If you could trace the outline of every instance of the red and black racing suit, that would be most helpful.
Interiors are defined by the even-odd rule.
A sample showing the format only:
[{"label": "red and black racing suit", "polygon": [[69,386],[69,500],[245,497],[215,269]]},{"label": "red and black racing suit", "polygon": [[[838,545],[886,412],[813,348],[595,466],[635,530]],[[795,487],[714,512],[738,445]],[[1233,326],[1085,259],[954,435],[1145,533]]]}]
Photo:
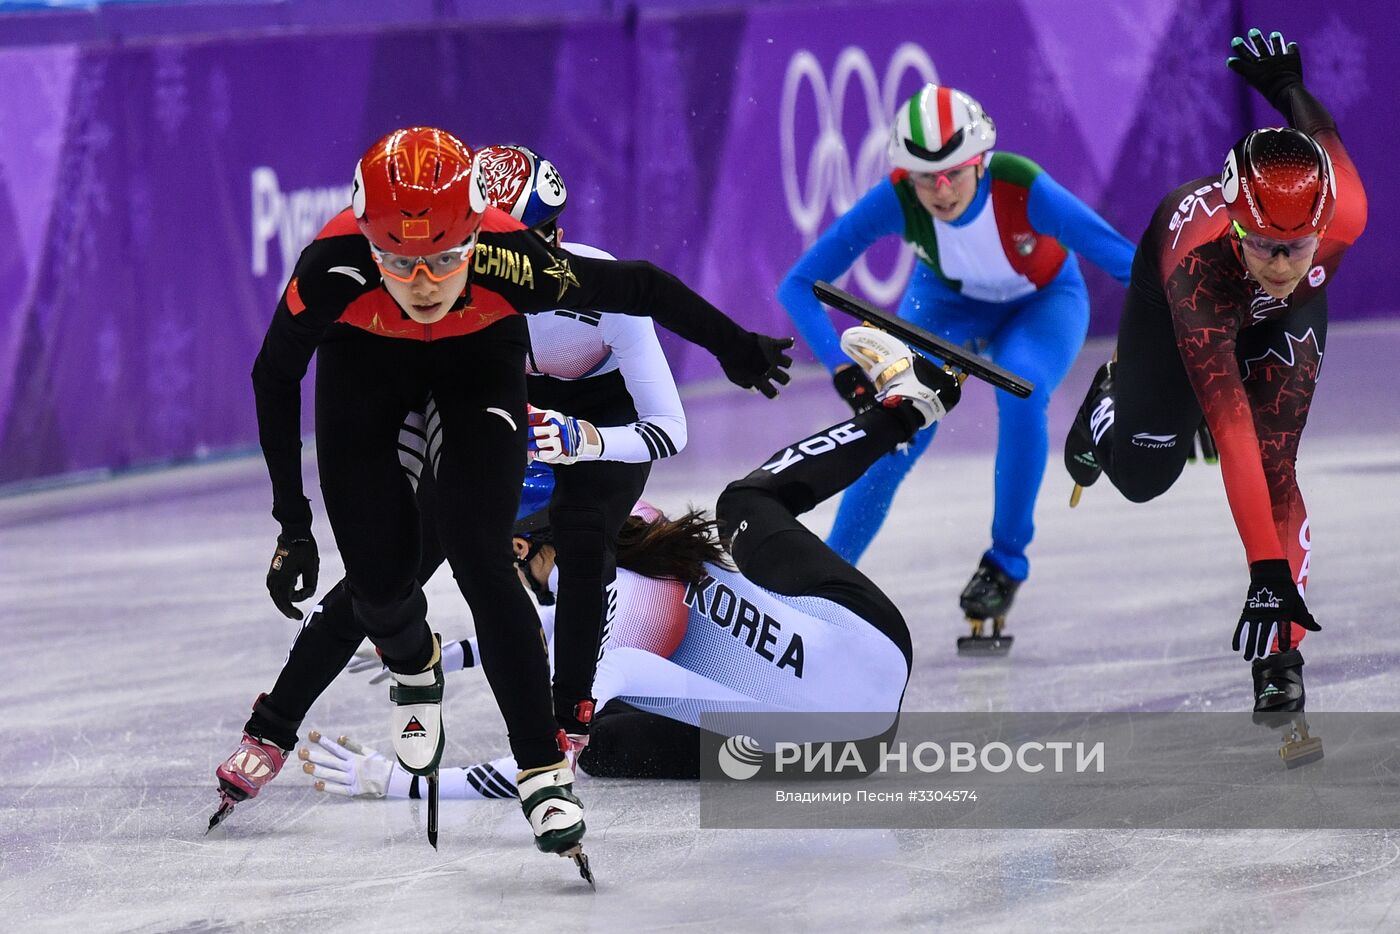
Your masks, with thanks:
[{"label": "red and black racing suit", "polygon": [[[1286,300],[1272,299],[1246,271],[1238,239],[1233,236],[1218,179],[1207,177],[1182,185],[1161,202],[1138,246],[1119,334],[1113,380],[1114,422],[1094,447],[1099,461],[1115,486],[1130,500],[1142,502],[1160,495],[1175,482],[1192,450],[1193,435],[1203,415],[1217,443],[1227,496],[1249,562],[1287,558],[1299,587],[1306,585],[1310,542],[1305,507],[1296,480],[1296,456],[1325,347],[1327,317],[1325,285],[1335,273],[1344,252],[1360,236],[1366,221],[1366,194],[1329,113],[1301,84],[1285,94],[1290,125],[1314,137],[1331,156],[1336,180],[1336,212],[1321,241],[1307,277]],[[1293,634],[1295,646],[1305,631],[1295,624]]]},{"label": "red and black racing suit", "polygon": [[[474,617],[483,666],[506,722],[512,750],[523,770],[559,760],[546,655],[536,612],[516,577],[510,543],[526,460],[525,313],[567,308],[642,314],[725,359],[753,368],[754,338],[673,277],[648,263],[587,259],[554,249],[494,207],[484,217],[467,290],[444,320],[429,326],[412,321],[381,286],[380,273],[349,209],[334,218],[302,253],[277,309],[253,369],[260,439],[274,487],[273,513],[288,538],[309,537],[312,513],[302,487],[300,455],[300,382],[314,352],[318,354],[315,424],[319,472],[325,507],[339,548],[357,623],[396,672],[422,671],[433,653],[425,600],[418,582],[420,535],[418,507],[398,454],[399,433],[406,414],[434,397],[443,425],[436,515],[442,547]],[[326,683],[309,676],[291,711],[270,703],[249,722],[285,749],[295,744],[295,727]],[[284,670],[278,687],[298,674]]]}]

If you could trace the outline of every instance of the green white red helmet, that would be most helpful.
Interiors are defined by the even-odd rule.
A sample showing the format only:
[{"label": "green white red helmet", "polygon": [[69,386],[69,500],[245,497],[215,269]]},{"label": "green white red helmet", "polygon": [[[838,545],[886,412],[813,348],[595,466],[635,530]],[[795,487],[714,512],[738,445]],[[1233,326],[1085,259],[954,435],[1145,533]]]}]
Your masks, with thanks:
[{"label": "green white red helmet", "polygon": [[914,172],[942,172],[961,165],[992,148],[996,140],[995,124],[976,100],[966,93],[945,86],[927,84],[904,104],[895,115],[888,150],[890,161],[895,167]]}]

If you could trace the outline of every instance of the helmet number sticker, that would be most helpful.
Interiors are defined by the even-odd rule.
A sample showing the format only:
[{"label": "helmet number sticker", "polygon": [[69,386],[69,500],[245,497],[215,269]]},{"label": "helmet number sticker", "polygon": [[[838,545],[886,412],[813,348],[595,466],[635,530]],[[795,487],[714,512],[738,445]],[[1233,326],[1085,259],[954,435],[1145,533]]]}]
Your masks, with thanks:
[{"label": "helmet number sticker", "polygon": [[544,160],[540,163],[539,178],[536,188],[542,201],[552,207],[563,204],[565,199],[565,187],[560,175],[551,162]]}]

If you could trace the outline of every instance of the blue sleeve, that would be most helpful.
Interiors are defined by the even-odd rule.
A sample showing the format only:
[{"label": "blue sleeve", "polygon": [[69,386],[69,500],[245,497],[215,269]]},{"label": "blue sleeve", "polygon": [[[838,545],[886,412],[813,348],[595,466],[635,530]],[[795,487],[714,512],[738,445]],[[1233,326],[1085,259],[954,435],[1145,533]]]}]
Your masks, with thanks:
[{"label": "blue sleeve", "polygon": [[1027,209],[1028,218],[1037,232],[1052,236],[1068,249],[1085,257],[1126,286],[1130,280],[1134,246],[1083,202],[1045,173],[1040,173],[1031,184]]},{"label": "blue sleeve", "polygon": [[822,363],[830,370],[849,361],[840,349],[838,335],[823,306],[812,293],[812,286],[817,280],[833,281],[846,272],[861,254],[883,236],[900,233],[904,227],[904,217],[893,183],[886,180],[871,189],[846,213],[834,222],[799,259],[784,278],[778,289],[778,296],[801,335]]}]

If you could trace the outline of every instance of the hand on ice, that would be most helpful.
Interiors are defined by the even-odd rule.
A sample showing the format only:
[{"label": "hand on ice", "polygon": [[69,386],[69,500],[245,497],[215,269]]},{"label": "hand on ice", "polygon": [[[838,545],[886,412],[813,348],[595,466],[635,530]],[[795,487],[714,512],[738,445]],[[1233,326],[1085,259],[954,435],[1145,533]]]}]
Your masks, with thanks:
[{"label": "hand on ice", "polygon": [[[373,673],[368,683],[377,684],[387,680],[390,676],[390,672],[373,644],[366,641],[356,651],[346,666],[347,671],[353,674]],[[459,641],[442,643],[442,664],[445,671],[457,671],[475,664],[475,653],[472,654],[470,664],[464,644]]]},{"label": "hand on ice", "polygon": [[1307,631],[1320,631],[1320,625],[1314,620],[1296,586],[1288,561],[1283,558],[1253,562],[1250,566],[1251,581],[1239,622],[1236,628],[1232,644],[1235,651],[1242,651],[1246,661],[1269,655],[1273,638],[1278,637],[1280,651],[1288,651],[1294,647],[1291,624],[1295,623]]},{"label": "hand on ice", "polygon": [[354,674],[360,674],[366,672],[374,672],[368,683],[377,684],[387,680],[390,676],[389,669],[384,664],[382,658],[373,644],[366,641],[356,651],[346,667],[347,671]]},{"label": "hand on ice", "polygon": [[374,750],[362,746],[344,735],[335,742],[313,730],[308,735],[308,740],[315,745],[298,749],[298,758],[303,761],[303,772],[313,776],[316,790],[341,796],[376,798],[385,797],[396,764]]}]

